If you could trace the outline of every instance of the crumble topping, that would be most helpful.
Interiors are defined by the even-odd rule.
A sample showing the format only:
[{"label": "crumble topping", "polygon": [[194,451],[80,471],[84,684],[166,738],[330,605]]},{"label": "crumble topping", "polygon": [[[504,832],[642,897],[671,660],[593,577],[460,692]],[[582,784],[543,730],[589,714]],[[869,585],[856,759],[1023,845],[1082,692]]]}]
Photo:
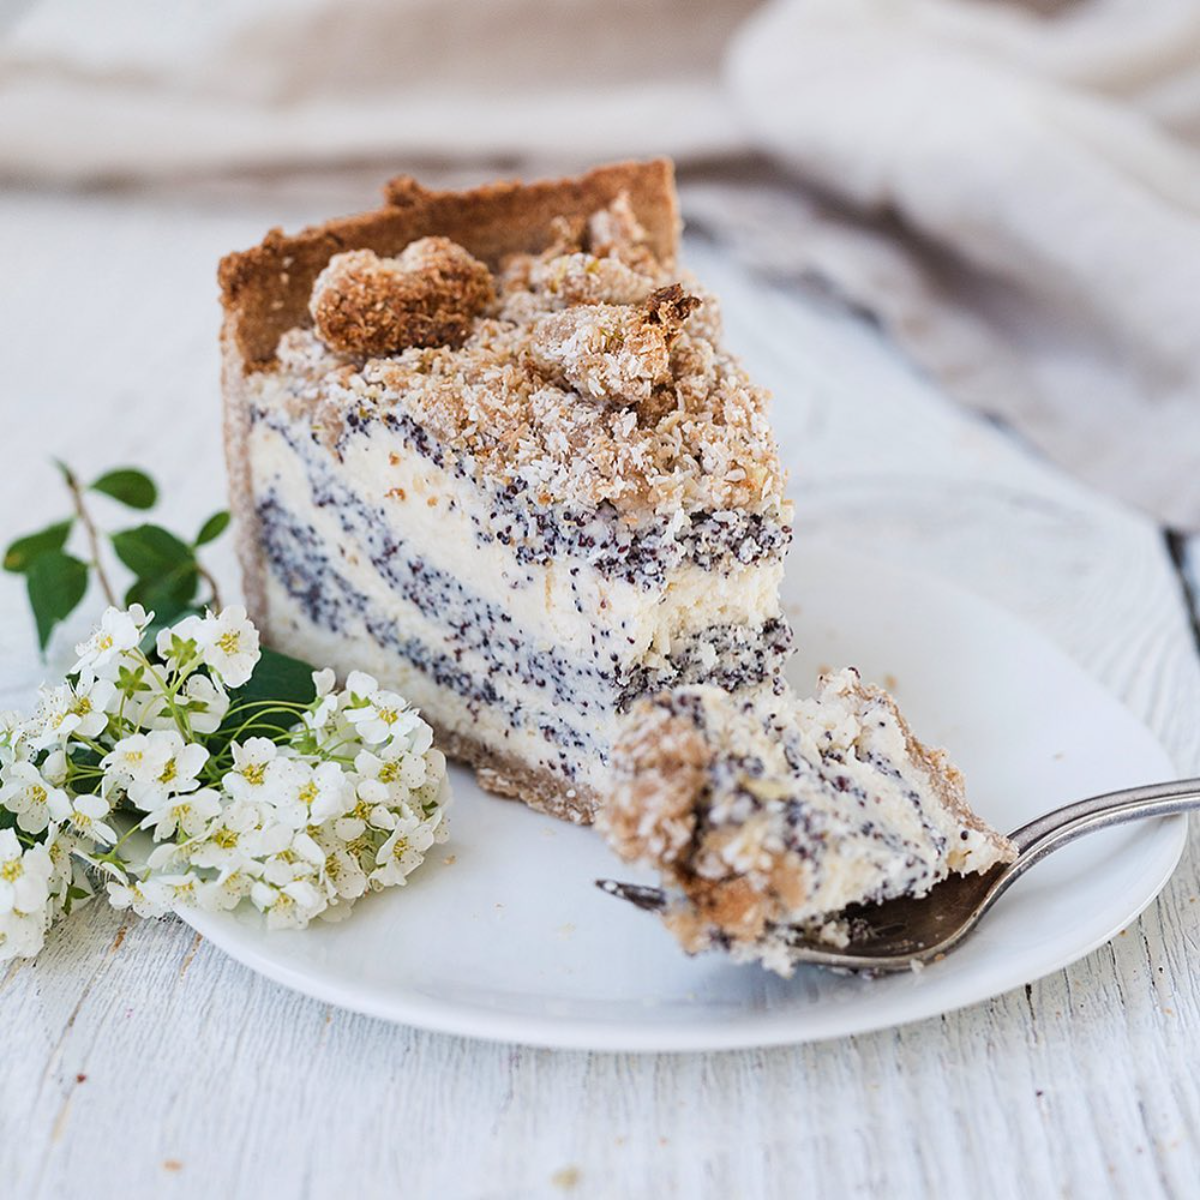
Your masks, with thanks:
[{"label": "crumble topping", "polygon": [[460,346],[470,333],[472,319],[494,299],[494,286],[488,268],[446,237],[426,237],[410,243],[397,259],[382,258],[371,250],[356,250],[335,255],[315,282],[310,307],[319,336],[332,350],[365,355],[385,355],[413,347]]},{"label": "crumble topping", "polygon": [[646,274],[652,275],[658,271],[659,265],[650,248],[646,232],[637,219],[627,193],[620,193],[607,207],[592,214],[587,223],[588,238],[591,251],[598,258],[615,257]]},{"label": "crumble topping", "polygon": [[280,367],[321,428],[340,437],[352,412],[358,428],[400,410],[432,434],[484,484],[525,488],[540,504],[592,510],[608,504],[634,524],[653,513],[746,510],[775,514],[787,524],[780,463],[766,415],[767,396],[721,346],[719,310],[710,294],[658,262],[624,195],[585,222],[556,221],[550,246],[540,254],[516,254],[504,260],[494,280],[483,265],[443,237],[422,239],[392,261],[361,250],[335,256],[316,283],[312,305],[316,331],[292,330],[279,344]]},{"label": "crumble topping", "polygon": [[531,264],[528,279],[532,289],[559,298],[569,305],[588,305],[603,304],[626,305],[639,304],[647,298],[654,286],[653,278],[635,271],[617,257],[598,258],[593,254],[576,251],[538,260]]},{"label": "crumble topping", "polygon": [[670,351],[690,313],[702,303],[676,285],[655,290],[640,308],[602,303],[583,303],[538,318],[533,325],[529,349],[531,361],[552,381],[569,384],[581,395],[596,400],[644,406],[651,401],[656,388],[669,384],[671,376]]}]

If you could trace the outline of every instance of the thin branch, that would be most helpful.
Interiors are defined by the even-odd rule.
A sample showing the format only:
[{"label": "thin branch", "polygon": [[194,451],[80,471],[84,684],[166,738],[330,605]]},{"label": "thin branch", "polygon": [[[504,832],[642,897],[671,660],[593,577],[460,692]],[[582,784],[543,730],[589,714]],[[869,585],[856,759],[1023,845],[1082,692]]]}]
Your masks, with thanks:
[{"label": "thin branch", "polygon": [[211,600],[210,607],[215,612],[219,612],[222,608],[220,601],[218,587],[215,578],[196,558],[195,563],[196,569],[201,578],[206,582],[211,591]]},{"label": "thin branch", "polygon": [[64,476],[71,492],[76,513],[87,534],[92,560],[92,564],[95,568],[103,591],[110,605],[117,606],[118,601],[105,571],[101,558],[99,536],[95,525],[84,504],[83,492],[75,475],[70,469],[64,467]]}]

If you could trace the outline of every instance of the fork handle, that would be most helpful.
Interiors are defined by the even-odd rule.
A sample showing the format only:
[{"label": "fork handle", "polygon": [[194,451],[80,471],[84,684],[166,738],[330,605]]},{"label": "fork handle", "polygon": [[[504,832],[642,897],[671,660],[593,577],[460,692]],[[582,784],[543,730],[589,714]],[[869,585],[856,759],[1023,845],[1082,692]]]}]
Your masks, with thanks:
[{"label": "fork handle", "polygon": [[1104,794],[1054,810],[1018,829],[1010,837],[1018,849],[1018,856],[998,877],[986,900],[987,908],[1031,867],[1054,851],[1089,833],[1136,820],[1180,814],[1200,809],[1200,778],[1137,787]]},{"label": "fork handle", "polygon": [[[1200,808],[1200,779],[1189,779],[1140,786],[1095,796],[1052,811],[1019,828],[1009,836],[1023,855],[1044,838],[1081,819],[1106,817],[1114,812],[1122,814],[1118,820],[1106,821],[1108,825],[1146,817],[1168,815]],[[1094,828],[1102,828],[1106,825],[1096,825],[1082,830],[1077,836]]]}]

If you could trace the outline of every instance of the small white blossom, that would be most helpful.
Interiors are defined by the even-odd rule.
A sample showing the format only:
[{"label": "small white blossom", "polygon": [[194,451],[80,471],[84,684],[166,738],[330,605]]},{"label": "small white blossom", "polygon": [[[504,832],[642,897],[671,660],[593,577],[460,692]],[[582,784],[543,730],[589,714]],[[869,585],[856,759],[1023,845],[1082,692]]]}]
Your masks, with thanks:
[{"label": "small white blossom", "polygon": [[294,834],[286,846],[278,852],[265,858],[261,863],[261,875],[264,880],[278,887],[297,880],[314,877],[324,864],[325,855],[314,840],[302,834]]},{"label": "small white blossom", "polygon": [[235,801],[226,805],[219,816],[204,833],[203,838],[187,848],[187,857],[196,866],[219,869],[223,872],[254,869],[257,861],[286,850],[293,838],[293,830],[271,819],[269,806],[249,801]]},{"label": "small white blossom", "polygon": [[158,903],[157,899],[153,899],[144,892],[140,882],[134,881],[125,883],[113,881],[105,885],[110,904],[115,908],[120,910],[132,908],[137,915],[146,918],[161,917],[164,913],[164,908]]},{"label": "small white blossom", "polygon": [[178,669],[188,664],[200,653],[199,644],[203,635],[204,618],[193,614],[158,632],[156,639],[156,649],[161,660],[168,666],[174,669]]},{"label": "small white blossom", "polygon": [[108,723],[107,708],[115,699],[116,691],[113,682],[103,679],[81,679],[77,688],[64,684],[52,689],[43,687],[38,711],[34,718],[38,729],[32,744],[38,749],[64,745],[70,738],[93,739],[102,734]]},{"label": "small white blossom", "polygon": [[66,781],[69,769],[69,764],[66,752],[61,748],[56,748],[45,755],[39,769],[44,778],[57,786],[63,785]]},{"label": "small white blossom", "polygon": [[376,855],[377,866],[370,874],[371,882],[378,886],[404,885],[408,876],[424,859],[425,853],[435,842],[435,831],[429,822],[423,822],[412,817],[398,822],[394,830],[380,847]]},{"label": "small white blossom", "polygon": [[327,668],[322,670],[313,672],[312,676],[316,698],[310,710],[303,715],[303,722],[310,731],[318,733],[325,729],[338,712],[339,706],[339,695],[332,690],[337,679],[332,669]]},{"label": "small white blossom", "polygon": [[18,761],[0,769],[0,805],[17,815],[17,826],[26,833],[41,834],[52,821],[62,821],[70,814],[72,806],[67,793],[44,776],[38,768],[28,761]]},{"label": "small white blossom", "polygon": [[216,732],[224,720],[230,705],[228,694],[219,684],[204,675],[196,674],[188,678],[182,690],[180,700],[192,729],[195,733],[208,735]]},{"label": "small white blossom", "polygon": [[251,901],[262,911],[266,913],[268,929],[303,928],[327,906],[327,900],[313,884],[303,880],[297,880],[280,887],[261,881],[255,882],[250,893]]},{"label": "small white blossom", "polygon": [[199,907],[208,911],[230,911],[249,895],[255,879],[244,870],[234,870],[223,874],[217,878],[206,882],[198,889],[197,900]]},{"label": "small white blossom", "polygon": [[132,783],[151,783],[163,772],[173,749],[169,740],[162,736],[162,731],[155,731],[150,734],[139,732],[120,739],[101,762],[102,768],[128,785]]},{"label": "small white blossom", "polygon": [[142,881],[140,888],[148,904],[163,912],[178,907],[198,906],[199,895],[203,887],[203,881],[195,873],[185,872],[177,874],[154,874]]},{"label": "small white blossom", "polygon": [[141,828],[152,830],[155,841],[161,841],[175,835],[177,831],[188,838],[198,837],[206,828],[210,820],[220,814],[222,807],[219,794],[211,788],[201,789],[173,796],[151,810],[141,823]]},{"label": "small white blossom", "polygon": [[215,732],[223,721],[230,705],[229,697],[223,688],[205,675],[197,673],[189,676],[172,701],[162,694],[152,696],[138,716],[138,723],[148,729],[176,729],[176,713],[185,717],[193,735],[207,735]]},{"label": "small white blossom", "polygon": [[92,890],[87,876],[79,860],[82,856],[80,841],[63,827],[53,824],[45,831],[43,845],[50,857],[52,865],[50,888],[52,895],[59,899],[64,899],[69,888],[74,888],[90,895]]},{"label": "small white blossom", "polygon": [[32,958],[38,954],[44,944],[48,916],[42,912],[24,914],[14,909],[0,914],[0,961],[16,957]]},{"label": "small white blossom", "polygon": [[281,780],[279,789],[273,800],[277,818],[283,823],[297,829],[321,823],[343,814],[353,802],[354,794],[345,774],[338,764],[330,762],[321,763],[314,768],[294,760],[277,759],[269,769],[286,768],[287,776],[286,781]]},{"label": "small white blossom", "polygon": [[366,700],[380,689],[376,678],[363,671],[355,670],[350,673],[346,682],[346,691],[353,699]]},{"label": "small white blossom", "polygon": [[222,784],[235,800],[264,800],[273,794],[275,781],[269,786],[267,779],[267,768],[278,757],[278,747],[270,739],[263,737],[252,737],[242,743],[236,742],[232,743],[233,769],[224,775]]},{"label": "small white blossom", "polygon": [[112,845],[117,841],[117,835],[113,827],[104,820],[111,811],[111,806],[107,799],[95,794],[83,794],[74,799],[72,810],[67,819],[74,830],[80,835],[105,845]]},{"label": "small white blossom", "polygon": [[15,761],[26,760],[33,751],[29,739],[29,723],[21,713],[11,710],[0,711],[0,765],[6,765]]},{"label": "small white blossom", "polygon": [[420,721],[419,713],[395,692],[377,689],[368,695],[365,703],[353,705],[346,710],[346,717],[354,726],[360,738],[367,744],[378,745],[394,739],[401,739],[413,731]]},{"label": "small white blossom", "polygon": [[[403,800],[408,792],[422,786],[427,780],[430,769],[424,751],[414,752],[401,744],[393,743],[380,748],[375,752],[364,750],[355,757],[355,769],[363,778],[377,781],[385,786],[389,798],[393,800]],[[428,726],[421,722],[422,726],[428,731]]]},{"label": "small white blossom", "polygon": [[10,829],[0,830],[0,914],[36,915],[43,912],[50,897],[49,882],[54,869],[50,856],[44,846],[39,844],[23,849],[15,832]]},{"label": "small white blossom", "polygon": [[114,673],[119,658],[139,645],[145,627],[149,619],[142,606],[135,604],[123,611],[113,607],[108,608],[89,638],[75,647],[78,660],[71,671],[85,677],[96,675],[106,677]]},{"label": "small white blossom", "polygon": [[369,884],[368,877],[359,858],[343,846],[332,849],[327,855],[325,863],[325,875],[328,887],[334,895],[343,900],[354,900],[366,893]]},{"label": "small white blossom", "polygon": [[238,687],[248,681],[260,657],[258,631],[248,619],[244,607],[237,605],[225,607],[217,616],[208,615],[202,622],[196,636],[197,645],[204,661],[228,687]]},{"label": "small white blossom", "polygon": [[[209,757],[207,749],[197,743],[186,743],[179,731],[172,729],[135,735],[122,741],[105,761],[113,759],[113,769],[128,773],[126,791],[132,802],[146,812],[161,808],[169,797],[195,790],[200,785],[197,776]],[[132,750],[128,743],[136,743]]]}]

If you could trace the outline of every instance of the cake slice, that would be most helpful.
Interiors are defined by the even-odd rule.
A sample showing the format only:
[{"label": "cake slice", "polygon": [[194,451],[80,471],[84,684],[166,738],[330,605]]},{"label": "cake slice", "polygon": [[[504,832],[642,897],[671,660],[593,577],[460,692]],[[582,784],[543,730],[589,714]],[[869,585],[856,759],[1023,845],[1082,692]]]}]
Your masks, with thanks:
[{"label": "cake slice", "polygon": [[662,918],[688,952],[725,948],[739,961],[756,961],[785,975],[793,968],[788,942],[794,931],[844,944],[846,933],[840,914],[849,906],[922,895],[951,873],[983,872],[1016,856],[1015,846],[969,810],[961,776],[942,753],[917,742],[890,696],[848,669],[822,677],[814,699],[800,699],[780,682],[733,695],[709,686],[687,686],[638,702],[614,748],[615,785],[598,821],[621,858],[659,870],[665,895]]},{"label": "cake slice", "polygon": [[602,168],[578,179],[530,185],[504,184],[461,193],[429,192],[407,179],[391,183],[384,209],[287,236],[274,230],[261,245],[221,262],[226,442],[248,609],[271,644],[314,662],[367,670],[419,706],[447,752],[474,765],[484,786],[565,818],[590,822],[605,787],[618,720],[640,698],[680,684],[714,684],[736,693],[777,676],[791,639],[777,596],[792,520],[762,392],[723,347],[716,301],[676,267],[679,223],[670,164],[654,162]]}]

